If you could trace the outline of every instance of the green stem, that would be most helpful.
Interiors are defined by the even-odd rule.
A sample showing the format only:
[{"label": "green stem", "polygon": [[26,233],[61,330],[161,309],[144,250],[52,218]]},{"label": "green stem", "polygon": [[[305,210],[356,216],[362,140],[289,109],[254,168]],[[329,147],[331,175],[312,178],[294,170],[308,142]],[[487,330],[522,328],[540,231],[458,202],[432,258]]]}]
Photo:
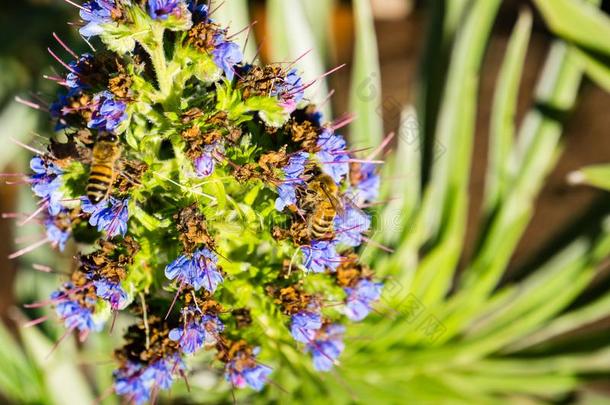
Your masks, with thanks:
[{"label": "green stem", "polygon": [[159,86],[159,90],[163,99],[166,99],[170,96],[172,88],[172,81],[170,75],[168,74],[167,63],[162,43],[157,43],[149,52],[152,62],[157,78]]},{"label": "green stem", "polygon": [[162,104],[166,104],[167,100],[171,98],[173,87],[173,81],[168,68],[168,62],[166,58],[163,42],[164,29],[153,29],[152,41],[140,41],[140,43],[145,50],[149,54],[158,83],[158,93],[154,99]]}]

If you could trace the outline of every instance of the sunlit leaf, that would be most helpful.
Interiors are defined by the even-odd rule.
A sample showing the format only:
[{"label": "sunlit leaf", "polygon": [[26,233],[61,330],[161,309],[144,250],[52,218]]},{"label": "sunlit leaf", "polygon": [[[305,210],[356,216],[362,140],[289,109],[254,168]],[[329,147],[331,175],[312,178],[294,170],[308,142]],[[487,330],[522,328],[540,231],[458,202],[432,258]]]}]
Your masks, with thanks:
[{"label": "sunlit leaf", "polygon": [[599,165],[588,166],[570,174],[568,180],[574,184],[586,184],[610,191],[610,164],[603,164]]},{"label": "sunlit leaf", "polygon": [[383,138],[382,99],[381,77],[376,36],[369,0],[354,0],[355,25],[356,29],[355,36],[355,49],[350,96],[350,109],[356,116],[356,120],[350,127],[351,144],[356,149],[375,147],[380,144]]},{"label": "sunlit leaf", "polygon": [[555,33],[568,41],[573,42],[579,46],[587,50],[601,53],[605,55],[610,55],[610,45],[606,39],[610,36],[610,18],[596,7],[589,3],[599,3],[598,0],[591,1],[573,0],[534,0],[550,28]]},{"label": "sunlit leaf", "polygon": [[[316,43],[312,29],[306,17],[300,0],[270,0],[267,7],[268,29],[272,60],[278,62],[289,62],[298,60],[294,65],[303,76],[306,83],[316,80],[316,84],[306,89],[306,97],[311,101],[319,103],[327,97],[328,89],[325,78],[320,79],[325,72],[325,68]],[[324,112],[328,118],[330,110],[328,104],[322,107]]]}]

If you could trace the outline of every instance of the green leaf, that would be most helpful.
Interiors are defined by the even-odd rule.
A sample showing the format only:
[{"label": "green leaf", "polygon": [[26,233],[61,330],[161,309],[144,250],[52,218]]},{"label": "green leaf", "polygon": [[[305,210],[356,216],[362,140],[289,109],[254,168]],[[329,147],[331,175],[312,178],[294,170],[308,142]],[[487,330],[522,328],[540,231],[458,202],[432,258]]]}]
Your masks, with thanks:
[{"label": "green leaf", "polygon": [[[544,179],[557,159],[562,125],[552,116],[547,116],[544,110],[536,108],[528,113],[520,130],[519,141],[511,151],[508,190],[489,225],[471,264],[464,273],[458,293],[450,300],[453,314],[445,323],[450,331],[442,339],[447,339],[461,328],[458,325],[472,317],[472,311],[479,307],[496,285],[532,215],[536,196],[543,184]],[[560,110],[569,111],[574,104],[583,73],[564,43],[556,43],[552,47],[546,62],[537,91],[538,105],[547,105]]]},{"label": "green leaf", "polygon": [[421,125],[422,169],[421,180],[422,184],[428,183],[435,155],[434,151],[437,145],[435,135],[439,112],[443,97],[447,78],[447,70],[456,33],[462,22],[468,8],[471,4],[471,0],[456,0],[452,1],[434,0],[430,2],[428,29],[426,36],[426,43],[419,69],[419,76],[414,88],[418,95],[417,108],[419,112]]},{"label": "green leaf", "polygon": [[582,65],[588,77],[603,89],[608,92],[610,92],[610,66],[608,62],[603,60],[596,56],[579,48],[575,48],[574,51],[575,55]]},{"label": "green leaf", "polygon": [[350,110],[356,115],[356,119],[350,127],[350,137],[352,149],[376,148],[382,141],[384,128],[380,109],[382,105],[382,95],[381,78],[375,29],[369,0],[354,0],[355,25],[356,29],[355,36],[355,50],[351,82],[350,99]]},{"label": "green leaf", "polygon": [[4,168],[7,164],[11,163],[17,154],[24,149],[16,143],[10,141],[10,138],[23,143],[28,143],[27,140],[30,137],[36,126],[37,113],[26,106],[16,103],[11,103],[0,113],[0,133],[4,139],[4,144],[0,151],[0,167]]},{"label": "green leaf", "polygon": [[583,307],[573,310],[554,319],[541,327],[535,332],[505,349],[504,352],[510,352],[519,351],[536,345],[575,330],[581,327],[592,324],[607,317],[610,312],[610,294],[606,294],[593,302]]},{"label": "green leaf", "polygon": [[435,161],[432,182],[424,200],[424,223],[436,244],[422,263],[412,287],[416,291],[421,291],[423,303],[431,303],[443,297],[452,282],[453,276],[462,248],[467,213],[468,193],[468,183],[472,154],[472,144],[475,130],[476,110],[478,91],[478,77],[491,28],[500,4],[499,0],[487,1],[478,0],[474,3],[457,35],[457,40],[452,56],[445,95],[437,130],[437,139],[447,152]]},{"label": "green leaf", "polygon": [[610,36],[610,20],[601,10],[590,3],[599,4],[599,0],[589,1],[589,2],[577,0],[534,0],[550,29],[556,34],[564,39],[590,51],[597,52],[605,55],[610,56],[610,44],[607,40]]},{"label": "green leaf", "polygon": [[[305,84],[322,76],[325,70],[311,27],[306,17],[300,0],[269,0],[267,3],[268,33],[270,40],[270,48],[272,60],[285,62],[299,59],[294,66],[301,72]],[[306,98],[315,103],[319,103],[327,97],[328,89],[325,79],[319,79],[317,84],[312,86],[305,90]],[[328,103],[321,109],[328,118],[331,114]]]},{"label": "green leaf", "polygon": [[0,365],[0,393],[6,398],[17,403],[49,403],[45,394],[45,389],[40,371],[23,352],[22,349],[6,329],[3,323],[0,323]]},{"label": "green leaf", "polygon": [[[49,397],[49,403],[58,404],[77,403],[82,404],[94,402],[94,397],[84,376],[78,367],[77,355],[73,339],[64,339],[59,347],[53,350],[54,344],[50,341],[36,328],[24,328],[21,332],[22,341],[26,351],[40,369],[43,376]],[[65,389],[68,381],[69,385],[69,390]]]},{"label": "green leaf", "polygon": [[598,165],[594,165],[585,167],[575,172],[572,172],[567,179],[573,184],[586,184],[606,190],[610,191],[610,164],[602,164]]},{"label": "green leaf", "polygon": [[331,31],[332,16],[335,5],[335,0],[300,0],[305,13],[316,41],[316,48],[321,56],[327,56],[327,50],[330,45],[334,44],[328,39],[332,38]]},{"label": "green leaf", "polygon": [[516,133],[515,126],[515,118],[518,100],[518,94],[526,56],[528,43],[530,38],[533,20],[532,13],[528,10],[521,13],[511,36],[497,82],[491,119],[490,138],[489,165],[487,171],[486,207],[491,210],[506,193],[508,179],[509,159]]},{"label": "green leaf", "polygon": [[421,192],[420,185],[422,150],[420,127],[417,112],[412,106],[408,106],[401,113],[397,144],[397,148],[385,170],[382,183],[386,184],[387,189],[381,200],[389,199],[387,206],[382,213],[381,231],[382,235],[379,239],[385,243],[393,246],[396,242],[405,239],[421,203]]},{"label": "green leaf", "polygon": [[288,117],[283,108],[278,103],[277,99],[270,97],[252,97],[246,101],[246,106],[249,111],[258,111],[261,117],[265,122],[267,124],[274,127],[280,127],[287,121]]}]

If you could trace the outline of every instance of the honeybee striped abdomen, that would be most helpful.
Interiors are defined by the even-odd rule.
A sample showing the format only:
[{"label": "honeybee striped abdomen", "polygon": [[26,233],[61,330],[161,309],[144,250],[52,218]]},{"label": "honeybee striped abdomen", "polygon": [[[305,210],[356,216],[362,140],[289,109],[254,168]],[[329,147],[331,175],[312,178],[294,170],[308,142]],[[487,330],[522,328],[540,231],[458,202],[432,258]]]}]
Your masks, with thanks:
[{"label": "honeybee striped abdomen", "polygon": [[118,138],[112,134],[98,135],[98,139],[94,145],[92,155],[92,159],[90,173],[88,183],[86,189],[87,196],[93,204],[97,204],[107,197],[115,177],[115,164],[121,153]]},{"label": "honeybee striped abdomen", "polygon": [[315,239],[320,240],[332,239],[334,236],[334,222],[335,218],[342,208],[339,196],[339,190],[333,179],[329,175],[322,174],[312,180],[307,191],[304,196],[302,203],[303,208],[311,212],[308,225],[310,236]]},{"label": "honeybee striped abdomen", "polygon": [[332,238],[334,233],[334,222],[337,212],[333,205],[328,201],[322,201],[314,213],[311,220],[310,227],[310,232],[313,237],[320,240]]}]

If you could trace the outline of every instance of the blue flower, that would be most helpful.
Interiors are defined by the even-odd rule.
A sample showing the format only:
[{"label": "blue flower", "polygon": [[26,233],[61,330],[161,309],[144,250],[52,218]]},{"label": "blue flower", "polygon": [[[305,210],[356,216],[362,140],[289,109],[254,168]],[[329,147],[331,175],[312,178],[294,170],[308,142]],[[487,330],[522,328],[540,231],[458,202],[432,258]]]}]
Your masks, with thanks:
[{"label": "blue flower", "polygon": [[194,253],[190,258],[184,255],[179,257],[173,262],[168,265],[165,270],[165,274],[168,279],[172,280],[176,279],[181,284],[185,284],[192,287],[197,291],[202,287],[210,293],[214,293],[218,285],[223,281],[223,277],[216,264],[218,259],[216,255],[206,248],[202,248]]},{"label": "blue flower", "polygon": [[119,369],[114,372],[115,386],[115,390],[117,394],[125,396],[128,401],[140,405],[150,400],[152,392],[157,391],[161,389],[166,390],[170,388],[174,380],[174,375],[178,374],[184,370],[185,366],[182,360],[176,353],[166,358],[160,359],[148,365],[143,365],[132,361],[128,361]]},{"label": "blue flower", "polygon": [[299,312],[291,316],[291,333],[296,341],[304,343],[309,343],[313,341],[317,332],[322,326],[322,319],[320,314],[312,312]]},{"label": "blue flower", "polygon": [[175,354],[167,358],[161,359],[149,365],[142,374],[142,379],[150,384],[155,388],[159,387],[164,390],[170,389],[174,379],[174,375],[182,371],[185,367],[183,362],[179,355]]},{"label": "blue flower", "polygon": [[39,156],[34,156],[30,162],[30,166],[34,174],[30,176],[29,181],[35,195],[42,198],[44,202],[48,204],[48,211],[50,215],[55,216],[59,214],[63,207],[62,201],[63,199],[63,194],[60,189],[62,182],[61,176],[64,172],[52,162],[44,159]]},{"label": "blue flower", "polygon": [[287,179],[298,179],[302,174],[305,168],[305,166],[309,158],[309,153],[305,152],[298,152],[291,156],[287,165],[282,169]]},{"label": "blue flower", "polygon": [[237,354],[237,358],[226,364],[225,371],[225,379],[230,382],[233,387],[238,388],[244,388],[248,386],[257,391],[261,391],[266,383],[269,375],[273,371],[270,367],[256,363],[255,357],[247,358],[248,355],[242,352]]},{"label": "blue flower", "polygon": [[314,341],[309,343],[306,348],[307,352],[312,352],[314,368],[318,371],[330,371],[336,363],[336,360],[344,349],[343,337],[345,330],[343,326],[336,324],[331,324],[322,329]]},{"label": "blue flower", "polygon": [[254,367],[244,370],[242,374],[245,380],[246,384],[252,388],[257,391],[261,391],[266,383],[269,375],[273,371],[270,367],[258,364]]},{"label": "blue flower", "polygon": [[383,284],[381,283],[376,283],[366,279],[364,279],[359,281],[357,285],[353,288],[344,288],[347,294],[345,310],[345,313],[350,320],[355,321],[361,321],[372,311],[371,304],[379,299],[381,295]]},{"label": "blue flower", "polygon": [[93,317],[93,308],[84,307],[78,302],[67,298],[66,292],[56,291],[51,296],[51,300],[55,302],[55,309],[56,313],[63,322],[66,328],[70,330],[77,329],[80,333],[82,337],[86,336],[90,331],[98,332],[102,330],[103,324],[95,321]]},{"label": "blue flower", "polygon": [[70,88],[67,93],[58,95],[58,99],[52,103],[49,109],[51,117],[57,120],[55,128],[56,131],[67,128],[71,123],[77,122],[80,123],[82,118],[78,116],[78,112],[82,109],[89,108],[90,106],[86,106],[75,108],[71,105],[74,100],[80,98],[82,94],[82,88],[78,87],[74,88]]},{"label": "blue flower", "polygon": [[380,185],[380,178],[378,174],[376,165],[371,163],[365,163],[360,165],[359,170],[352,182],[352,193],[357,201],[361,203],[370,202],[374,201],[378,198]]},{"label": "blue flower", "polygon": [[343,179],[349,172],[349,155],[346,149],[346,140],[340,135],[336,135],[328,130],[323,131],[318,140],[317,145],[321,150],[315,155],[322,166],[323,171],[334,179],[337,184],[340,184]]},{"label": "blue flower", "polygon": [[198,4],[198,0],[189,0],[188,5],[188,10],[191,12],[193,21],[195,23],[208,21],[208,8],[207,4]]},{"label": "blue flower", "polygon": [[181,0],[148,0],[148,12],[150,16],[154,19],[159,20],[163,20],[167,19],[170,14],[174,14],[180,11]]},{"label": "blue flower", "polygon": [[90,86],[82,80],[83,75],[87,73],[84,69],[89,69],[94,59],[93,55],[85,53],[76,60],[71,62],[69,65],[72,70],[68,74],[65,81],[68,87],[72,89],[82,89],[87,88]]},{"label": "blue flower", "polygon": [[128,207],[129,199],[121,200],[111,197],[107,198],[96,205],[91,204],[88,198],[84,197],[81,201],[81,209],[86,213],[92,214],[89,220],[90,225],[96,226],[98,231],[105,231],[109,240],[120,234],[124,237],[128,229],[128,222],[129,216]]},{"label": "blue flower", "polygon": [[54,247],[58,248],[60,251],[64,251],[66,243],[70,236],[70,231],[68,230],[64,231],[57,226],[53,218],[48,218],[44,224],[46,228],[46,234],[48,239]]},{"label": "blue flower", "polygon": [[305,166],[309,158],[309,153],[305,152],[299,152],[291,156],[287,165],[283,168],[284,178],[283,182],[279,185],[277,190],[279,195],[275,203],[276,210],[283,211],[286,206],[294,205],[297,203],[296,196],[296,187],[304,182],[300,177],[303,173],[305,169]]},{"label": "blue flower", "polygon": [[275,203],[275,207],[277,211],[283,211],[286,206],[296,205],[296,185],[292,181],[287,183],[283,183],[279,185],[277,190],[278,196]]},{"label": "blue flower", "polygon": [[338,243],[353,247],[356,247],[361,245],[363,241],[363,234],[369,230],[371,225],[371,220],[368,214],[351,204],[347,204],[345,210],[340,214],[335,217],[334,225],[335,231],[335,239]]},{"label": "blue flower", "polygon": [[104,32],[102,25],[112,22],[112,11],[116,8],[116,4],[114,0],[93,0],[83,4],[80,12],[80,16],[87,24],[79,29],[80,34],[86,37],[98,36]]},{"label": "blue flower", "polygon": [[288,113],[293,112],[296,108],[297,104],[304,98],[305,87],[302,79],[298,74],[296,69],[291,69],[283,81],[277,83],[270,94],[280,98],[281,104]]},{"label": "blue flower", "polygon": [[243,55],[239,46],[234,43],[218,39],[212,54],[214,62],[220,70],[223,70],[226,76],[229,81],[233,80],[234,76],[234,66],[243,60]]},{"label": "blue flower", "polygon": [[140,378],[141,374],[142,365],[130,361],[121,368],[114,372],[115,385],[115,390],[117,394],[127,396],[128,400],[133,403],[139,405],[145,403],[150,399],[151,391],[144,383],[144,381]]},{"label": "blue flower", "polygon": [[304,258],[303,265],[307,271],[311,271],[315,273],[323,273],[327,267],[328,268],[334,271],[338,267],[341,262],[341,256],[336,251],[334,244],[328,241],[313,241],[311,246],[305,246],[301,248]]},{"label": "blue flower", "polygon": [[209,344],[215,343],[220,332],[224,331],[224,326],[218,317],[214,315],[205,315],[198,319],[194,319],[182,327],[172,329],[169,334],[169,339],[179,342],[182,349],[185,354],[191,354],[196,352],[202,347],[204,343]]},{"label": "blue flower", "polygon": [[127,105],[124,102],[115,100],[114,95],[108,91],[103,91],[95,96],[93,100],[94,109],[90,120],[87,125],[89,128],[105,130],[111,132],[115,130],[128,116],[126,112]]},{"label": "blue flower", "polygon": [[195,171],[198,177],[202,178],[209,177],[213,173],[215,166],[215,160],[212,153],[215,146],[209,145],[205,147],[204,151],[201,156],[195,159],[194,163]]},{"label": "blue flower", "polygon": [[306,115],[308,120],[312,122],[313,123],[315,127],[320,128],[322,124],[323,117],[323,113],[318,110],[316,110],[307,114]]},{"label": "blue flower", "polygon": [[116,311],[124,309],[128,305],[129,301],[128,295],[122,287],[120,283],[115,283],[105,279],[101,279],[93,282],[96,289],[96,294],[101,298],[110,303],[112,310]]}]

